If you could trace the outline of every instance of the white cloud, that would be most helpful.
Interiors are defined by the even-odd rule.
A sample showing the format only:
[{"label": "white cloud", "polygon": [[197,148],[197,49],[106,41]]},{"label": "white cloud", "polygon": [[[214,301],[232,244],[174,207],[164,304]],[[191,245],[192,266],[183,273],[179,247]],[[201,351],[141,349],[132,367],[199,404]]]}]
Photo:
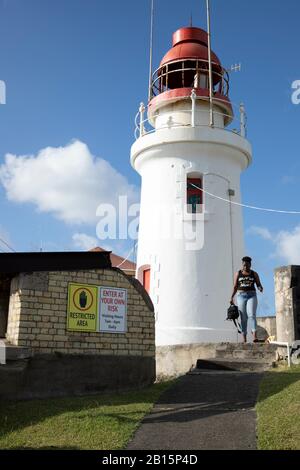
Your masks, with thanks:
[{"label": "white cloud", "polygon": [[267,228],[263,227],[256,226],[252,226],[248,229],[247,233],[257,235],[266,240],[272,240],[272,238],[273,238],[271,233]]},{"label": "white cloud", "polygon": [[75,247],[85,251],[87,251],[98,246],[98,242],[97,238],[88,235],[84,233],[76,233],[72,235],[73,242]]},{"label": "white cloud", "polygon": [[48,147],[39,151],[37,155],[18,155],[6,154],[5,163],[0,166],[0,180],[6,191],[7,198],[11,201],[18,203],[33,203],[39,211],[51,213],[59,219],[71,224],[92,224],[96,222],[96,209],[100,203],[112,204],[117,207],[118,195],[127,195],[129,204],[138,200],[138,192],[136,187],[128,183],[127,179],[113,168],[106,160],[92,155],[85,143],[76,140],[63,147]]},{"label": "white cloud", "polygon": [[300,264],[300,224],[290,231],[285,231],[283,230],[273,234],[265,227],[251,226],[247,231],[248,234],[254,234],[259,236],[266,240],[271,241],[276,250],[271,254],[271,258],[279,258],[286,264]]},{"label": "white cloud", "polygon": [[80,233],[74,233],[72,237],[74,247],[84,251],[87,251],[91,249],[99,246],[103,249],[107,251],[111,251],[116,254],[122,257],[126,257],[130,254],[129,259],[132,259],[133,255],[134,247],[132,246],[128,246],[128,243],[120,241],[112,240],[110,245],[105,242],[87,234],[82,232]]},{"label": "white cloud", "polygon": [[285,231],[280,231],[277,235],[275,239],[276,249],[276,255],[284,259],[287,264],[300,264],[300,225],[296,226],[291,232]]}]

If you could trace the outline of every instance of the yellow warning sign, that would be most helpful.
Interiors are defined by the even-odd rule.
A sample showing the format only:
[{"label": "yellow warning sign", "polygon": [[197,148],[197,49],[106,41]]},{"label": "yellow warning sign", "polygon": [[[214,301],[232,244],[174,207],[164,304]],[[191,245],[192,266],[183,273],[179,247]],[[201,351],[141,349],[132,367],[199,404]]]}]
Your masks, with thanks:
[{"label": "yellow warning sign", "polygon": [[98,293],[98,287],[85,284],[68,283],[68,300],[67,323],[67,329],[75,331],[97,331]]}]

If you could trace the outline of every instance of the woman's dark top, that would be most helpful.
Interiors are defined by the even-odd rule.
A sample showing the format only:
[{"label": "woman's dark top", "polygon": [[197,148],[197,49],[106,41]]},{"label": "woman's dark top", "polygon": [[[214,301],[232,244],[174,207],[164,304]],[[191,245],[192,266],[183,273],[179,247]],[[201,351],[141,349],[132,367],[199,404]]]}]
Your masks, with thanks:
[{"label": "woman's dark top", "polygon": [[247,292],[251,291],[255,291],[255,279],[254,272],[251,270],[249,274],[247,275],[242,274],[242,271],[240,270],[238,275],[238,279],[237,284],[238,285],[237,290],[239,291],[243,291]]}]

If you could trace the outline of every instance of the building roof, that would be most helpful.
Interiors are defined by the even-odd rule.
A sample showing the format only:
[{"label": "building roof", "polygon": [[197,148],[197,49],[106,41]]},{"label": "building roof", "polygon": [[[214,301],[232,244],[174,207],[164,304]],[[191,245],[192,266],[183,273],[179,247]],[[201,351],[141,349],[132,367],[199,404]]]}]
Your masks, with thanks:
[{"label": "building roof", "polygon": [[13,275],[22,272],[47,271],[85,270],[88,269],[100,269],[111,268],[112,264],[110,258],[110,252],[102,250],[101,252],[28,252],[6,253],[0,253],[0,275],[7,274]]},{"label": "building roof", "polygon": [[[121,270],[126,271],[130,271],[135,272],[136,268],[136,264],[130,260],[126,260],[122,257],[111,252],[110,254],[111,264],[112,262],[112,267],[119,267]],[[96,247],[92,249],[91,248],[90,252],[104,252],[106,251],[102,248],[100,247]]]}]

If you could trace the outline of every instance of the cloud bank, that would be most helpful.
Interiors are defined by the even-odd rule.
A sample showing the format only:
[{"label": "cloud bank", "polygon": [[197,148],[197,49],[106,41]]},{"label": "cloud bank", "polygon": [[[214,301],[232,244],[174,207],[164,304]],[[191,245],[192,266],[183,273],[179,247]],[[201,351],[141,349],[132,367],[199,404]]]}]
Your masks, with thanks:
[{"label": "cloud bank", "polygon": [[75,247],[81,250],[87,251],[98,246],[99,242],[96,238],[91,236],[84,233],[74,233],[72,237],[73,242]]},{"label": "cloud bank", "polygon": [[0,181],[5,189],[8,200],[17,203],[32,203],[38,211],[49,213],[68,224],[94,224],[96,220],[96,209],[100,203],[112,204],[118,208],[118,195],[127,195],[129,204],[138,201],[138,189],[133,185],[129,184],[126,178],[116,170],[104,159],[92,155],[87,145],[80,141],[76,140],[63,147],[48,147],[41,150],[35,155],[20,155],[6,154],[4,163],[0,167]]},{"label": "cloud bank", "polygon": [[248,233],[257,235],[266,240],[270,240],[275,248],[275,252],[273,253],[272,257],[280,258],[287,264],[300,264],[300,225],[298,225],[290,231],[284,230],[280,231],[276,234],[272,234],[267,227],[261,227],[253,226],[249,228]]}]

